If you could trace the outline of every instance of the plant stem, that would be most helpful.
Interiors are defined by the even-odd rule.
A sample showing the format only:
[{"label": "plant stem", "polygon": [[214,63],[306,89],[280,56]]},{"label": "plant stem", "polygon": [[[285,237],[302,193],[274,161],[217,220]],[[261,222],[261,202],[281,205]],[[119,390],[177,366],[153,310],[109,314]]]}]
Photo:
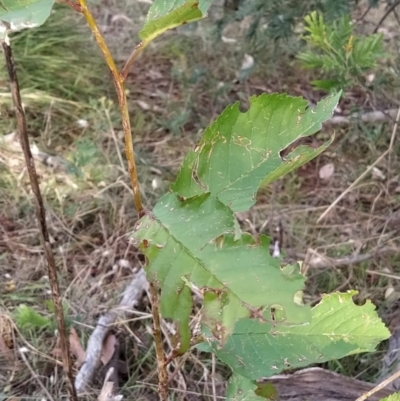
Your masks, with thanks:
[{"label": "plant stem", "polygon": [[118,102],[121,110],[122,123],[125,141],[125,150],[134,196],[135,207],[139,216],[143,214],[143,209],[141,200],[139,184],[134,154],[132,137],[129,113],[125,89],[124,80],[117,67],[109,49],[95,21],[93,16],[87,7],[86,0],[77,0],[81,7],[81,11],[85,17],[90,28],[104,56],[106,62],[111,72],[118,98]]},{"label": "plant stem", "polygon": [[149,286],[151,299],[153,322],[153,335],[155,343],[157,361],[157,365],[158,377],[159,381],[158,386],[160,401],[168,401],[169,397],[168,396],[168,379],[167,366],[166,359],[163,347],[163,343],[161,331],[161,325],[159,309],[159,299],[158,290],[154,282],[150,281]]},{"label": "plant stem", "polygon": [[392,11],[394,11],[396,7],[400,5],[400,0],[398,0],[392,4],[388,8],[385,13],[380,20],[376,26],[373,32],[373,34],[377,33],[379,29],[383,23]]},{"label": "plant stem", "polygon": [[39,184],[35,165],[30,148],[25,115],[21,100],[19,85],[15,66],[12,55],[12,51],[7,39],[1,43],[5,55],[6,63],[10,81],[11,92],[15,109],[18,130],[21,147],[23,151],[32,190],[34,197],[36,217],[39,227],[40,238],[44,251],[47,263],[48,272],[55,312],[60,339],[60,344],[62,352],[63,367],[66,375],[68,391],[72,401],[78,400],[73,381],[73,375],[69,349],[69,340],[67,335],[62,304],[57,276],[57,269],[53,253],[51,248],[46,220],[45,210]]}]

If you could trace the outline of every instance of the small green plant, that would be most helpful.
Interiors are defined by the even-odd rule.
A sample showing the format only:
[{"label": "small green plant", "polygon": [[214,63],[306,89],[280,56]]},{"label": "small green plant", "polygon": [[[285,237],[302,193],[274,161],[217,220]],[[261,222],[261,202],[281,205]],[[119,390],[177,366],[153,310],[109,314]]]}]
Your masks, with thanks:
[{"label": "small green plant", "polygon": [[[48,330],[52,330],[56,329],[56,322],[54,318],[54,314],[55,310],[53,302],[49,301],[46,301],[46,305],[49,311],[52,315],[49,317],[43,315],[39,313],[32,308],[24,304],[19,305],[16,309],[13,314],[17,327],[22,330],[26,330],[31,332]],[[68,306],[64,306],[64,313],[67,314],[68,310]],[[71,323],[67,318],[66,322],[69,327]]]},{"label": "small green plant", "polygon": [[[205,17],[212,0],[155,0],[150,8],[144,27],[139,35],[142,41],[135,49],[122,70],[118,70],[85,0],[66,2],[84,15],[105,57],[117,90],[126,144],[126,152],[139,219],[132,234],[147,259],[145,269],[150,285],[153,321],[153,331],[158,367],[160,400],[169,400],[167,364],[196,346],[215,354],[233,371],[227,391],[227,400],[262,400],[270,397],[271,389],[258,384],[258,380],[286,370],[339,358],[356,353],[373,351],[379,342],[389,337],[389,333],[375,312],[375,308],[369,301],[358,307],[353,301],[354,291],[324,295],[319,304],[312,308],[303,303],[304,278],[300,264],[284,265],[270,254],[270,239],[264,235],[256,237],[241,231],[235,213],[249,210],[255,204],[257,192],[261,186],[270,184],[321,154],[332,142],[333,138],[316,148],[300,144],[283,157],[283,153],[300,139],[313,135],[332,114],[340,98],[340,92],[324,99],[314,108],[308,108],[306,100],[281,94],[253,96],[247,111],[241,112],[238,103],[230,106],[206,129],[200,142],[186,157],[175,182],[151,211],[143,210],[133,150],[130,123],[124,82],[130,66],[147,45],[165,31]],[[43,24],[54,2],[50,0],[26,0],[18,4],[10,0],[0,12],[0,31],[19,117],[21,142],[29,149],[20,100],[16,94],[16,79],[7,35],[11,26],[17,29]],[[33,165],[27,152],[25,157],[36,196],[43,243],[48,258],[49,272],[59,332],[66,336],[55,266],[48,237],[43,207]],[[160,311],[163,318],[172,320],[177,326],[176,337],[169,342],[176,345],[165,354],[160,321]],[[192,333],[189,322],[194,304],[193,291],[202,296],[202,312],[198,330]],[[64,366],[72,383],[72,372],[67,347],[63,347]],[[72,400],[78,400],[72,385],[69,389]]]},{"label": "small green plant", "polygon": [[68,172],[73,174],[80,178],[86,177],[84,178],[94,181],[100,181],[107,175],[103,165],[102,167],[102,156],[98,148],[91,138],[84,136],[77,140],[74,145],[74,151],[72,152],[71,161],[68,165]]},{"label": "small green plant", "polygon": [[322,13],[329,22],[341,16],[350,14],[352,9],[356,5],[356,1],[352,0],[312,0],[301,2],[294,0],[224,0],[225,16],[219,20],[217,25],[220,32],[229,23],[236,20],[241,20],[245,18],[250,19],[251,23],[246,33],[248,38],[255,41],[260,50],[264,48],[266,43],[272,39],[277,40],[290,38],[294,33],[298,24],[304,17],[312,11],[316,10]]},{"label": "small green plant", "polygon": [[14,318],[18,327],[23,330],[34,330],[32,331],[40,330],[44,330],[49,328],[52,323],[51,319],[40,314],[30,307],[26,305],[22,304],[15,310],[14,314]]},{"label": "small green plant", "polygon": [[354,33],[354,28],[350,16],[344,16],[328,25],[324,20],[323,15],[314,11],[305,18],[305,29],[307,33],[303,36],[309,47],[309,49],[299,54],[297,58],[301,61],[304,68],[317,70],[330,79],[316,80],[311,82],[316,89],[331,91],[343,90],[361,82],[365,73],[369,71],[377,65],[378,60],[384,56],[383,47],[383,38],[381,34],[376,34],[368,36],[359,36]]}]

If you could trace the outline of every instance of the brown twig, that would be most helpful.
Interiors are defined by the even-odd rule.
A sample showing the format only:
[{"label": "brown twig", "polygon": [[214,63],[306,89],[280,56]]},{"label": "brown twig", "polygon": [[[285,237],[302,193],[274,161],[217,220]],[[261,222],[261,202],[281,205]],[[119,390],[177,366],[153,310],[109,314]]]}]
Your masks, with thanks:
[{"label": "brown twig", "polygon": [[363,21],[367,14],[368,14],[372,7],[370,6],[368,7],[367,8],[361,16],[361,17],[357,19],[357,21],[358,23]]},{"label": "brown twig", "polygon": [[360,397],[355,400],[357,401],[364,401],[371,396],[376,393],[383,389],[388,385],[397,379],[400,378],[400,371],[396,372],[388,378],[377,385],[372,389]]},{"label": "brown twig", "polygon": [[130,120],[126,94],[123,76],[119,71],[104,38],[99,29],[93,16],[88,8],[85,0],[77,0],[81,7],[81,12],[85,17],[90,28],[109,68],[112,75],[118,98],[118,102],[121,110],[122,124],[125,141],[125,150],[134,196],[135,205],[138,215],[142,217],[143,210],[138,179],[134,153]]},{"label": "brown twig", "polygon": [[159,297],[158,290],[154,282],[150,282],[149,288],[150,292],[152,309],[153,323],[153,335],[155,343],[157,361],[158,373],[158,377],[159,381],[158,386],[160,401],[167,401],[169,392],[167,367],[165,353],[164,353],[162,336],[161,331],[161,323],[159,309]]},{"label": "brown twig", "polygon": [[68,391],[72,401],[78,400],[75,388],[73,384],[73,376],[71,359],[70,359],[68,335],[67,335],[57,276],[57,269],[53,253],[51,248],[46,220],[45,210],[37,176],[35,165],[29,143],[26,121],[25,115],[21,100],[20,92],[16,70],[12,55],[12,51],[7,38],[2,44],[2,46],[5,56],[7,68],[10,80],[10,85],[16,116],[19,136],[24,155],[31,186],[34,196],[36,217],[39,227],[40,238],[44,251],[47,263],[48,272],[55,312],[60,339],[60,343],[62,354],[63,367],[66,375]]},{"label": "brown twig", "polygon": [[378,23],[373,32],[374,34],[378,32],[379,29],[382,24],[393,10],[399,5],[400,5],[400,0],[398,0],[389,7]]}]

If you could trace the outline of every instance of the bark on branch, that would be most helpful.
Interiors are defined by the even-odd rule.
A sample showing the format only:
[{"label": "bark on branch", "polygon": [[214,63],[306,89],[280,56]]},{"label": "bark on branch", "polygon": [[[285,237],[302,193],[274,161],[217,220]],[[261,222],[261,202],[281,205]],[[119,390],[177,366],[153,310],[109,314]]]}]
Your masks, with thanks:
[{"label": "bark on branch", "polygon": [[125,290],[121,301],[117,308],[111,310],[100,318],[95,329],[94,330],[89,339],[86,354],[86,359],[84,363],[81,367],[75,379],[75,387],[78,394],[83,393],[92,380],[96,371],[99,366],[103,342],[112,326],[116,321],[118,317],[122,316],[127,313],[137,304],[141,297],[143,292],[147,288],[148,284],[144,270],[142,268],[135,276]]}]

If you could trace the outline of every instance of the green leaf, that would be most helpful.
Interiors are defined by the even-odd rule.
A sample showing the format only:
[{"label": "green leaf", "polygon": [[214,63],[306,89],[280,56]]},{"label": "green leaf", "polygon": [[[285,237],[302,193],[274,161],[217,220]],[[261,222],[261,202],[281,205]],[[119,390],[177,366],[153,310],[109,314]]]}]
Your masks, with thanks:
[{"label": "green leaf", "polygon": [[195,4],[198,9],[203,13],[201,14],[206,14],[213,0],[198,0],[194,1],[182,0],[154,0],[152,5],[149,10],[146,20],[147,21],[157,20],[158,19],[172,13],[176,10],[182,6],[186,4]]},{"label": "green leaf", "polygon": [[255,382],[237,374],[233,374],[230,379],[228,385],[227,389],[226,394],[227,401],[256,401],[275,400],[279,399],[278,396],[277,391],[272,384],[262,384],[258,385]]},{"label": "green leaf", "polygon": [[281,152],[298,140],[316,133],[324,121],[331,117],[340,97],[339,93],[320,101],[315,108],[308,108],[305,99],[276,94],[270,95],[264,94],[250,98],[250,109],[242,114],[239,108],[239,103],[229,106],[205,132],[202,140],[197,148],[189,153],[183,164],[177,179],[171,188],[180,195],[187,198],[209,192],[235,211],[246,211],[255,203],[256,193],[261,185],[270,183],[314,158],[327,148],[331,140],[316,149],[306,146],[299,147],[282,159]]},{"label": "green leaf", "polygon": [[[336,293],[323,296],[321,302],[312,309],[312,318],[310,323],[294,326],[274,326],[270,323],[248,318],[239,320],[236,325],[232,334],[222,349],[219,341],[210,340],[215,352],[220,359],[231,367],[236,373],[253,380],[274,375],[286,369],[291,369],[341,358],[348,355],[363,352],[372,352],[380,341],[389,338],[390,334],[376,313],[374,305],[368,300],[363,306],[356,306],[351,298],[357,291],[350,291],[346,293]],[[206,335],[208,330],[203,330]]]},{"label": "green leaf", "polygon": [[397,393],[391,394],[391,395],[380,400],[381,401],[400,401],[400,394],[399,392]]},{"label": "green leaf", "polygon": [[269,238],[263,235],[256,240],[249,234],[241,234],[234,213],[215,197],[205,194],[185,200],[174,194],[166,194],[157,204],[152,215],[148,215],[141,219],[135,229],[134,237],[141,241],[141,249],[150,262],[146,269],[149,280],[156,281],[161,289],[160,303],[162,315],[177,322],[182,350],[188,349],[190,336],[188,324],[193,304],[191,290],[194,285],[204,293],[204,303],[203,324],[223,343],[232,332],[236,321],[241,318],[254,317],[258,319],[271,321],[275,318],[279,323],[290,324],[303,323],[309,319],[309,308],[299,304],[296,298],[304,285],[304,278],[299,272],[299,266],[291,266],[281,269],[279,260],[271,257],[269,247]]},{"label": "green leaf", "polygon": [[144,27],[139,34],[141,39],[144,41],[149,42],[166,31],[180,26],[185,24],[199,20],[205,17],[208,9],[213,1],[211,0],[155,0],[149,10]]},{"label": "green leaf", "polygon": [[27,28],[32,28],[40,26],[46,21],[49,16],[55,0],[0,0],[0,40],[4,40],[7,34]]},{"label": "green leaf", "polygon": [[202,352],[207,353],[211,353],[213,351],[210,345],[206,342],[202,342],[202,343],[197,344],[192,347]]}]

